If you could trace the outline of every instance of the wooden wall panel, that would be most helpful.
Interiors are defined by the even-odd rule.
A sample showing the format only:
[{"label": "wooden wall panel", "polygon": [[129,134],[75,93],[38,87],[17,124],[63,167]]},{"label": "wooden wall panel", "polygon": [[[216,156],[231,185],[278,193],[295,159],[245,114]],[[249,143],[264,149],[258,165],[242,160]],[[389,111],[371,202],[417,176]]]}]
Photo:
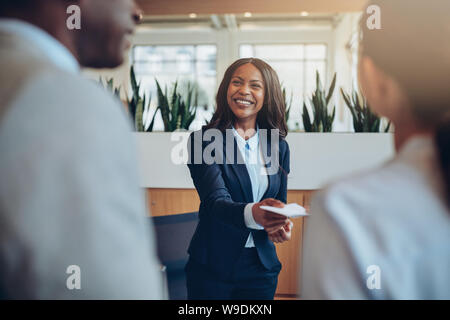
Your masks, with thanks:
[{"label": "wooden wall panel", "polygon": [[[301,287],[299,287],[300,275],[299,270],[301,270],[302,261],[303,237],[305,218],[298,218],[293,219],[294,227],[292,233],[292,237],[290,241],[280,244],[276,244],[278,256],[283,266],[283,268],[279,276],[279,281],[276,293],[278,296],[291,297],[299,297],[301,294]],[[291,203],[295,202],[305,207],[309,211],[310,200],[314,191],[288,190],[287,202]]]},{"label": "wooden wall panel", "polygon": [[200,200],[198,194],[195,189],[147,189],[147,198],[149,211],[149,215],[154,216],[161,216],[185,213],[194,212],[198,211],[200,203]]},{"label": "wooden wall panel", "polygon": [[[298,288],[299,278],[299,270],[302,263],[301,259],[302,253],[303,233],[305,224],[305,218],[293,218],[294,226],[291,240],[281,244],[276,244],[277,252],[279,258],[283,266],[280,276],[276,293],[278,298],[298,298],[298,294],[302,291]],[[153,216],[160,216],[192,212],[198,211],[200,201],[196,190],[192,189],[147,189],[149,214]],[[314,191],[289,190],[287,197],[288,203],[295,202],[305,207],[309,211],[310,202]]]},{"label": "wooden wall panel", "polygon": [[293,219],[294,227],[292,232],[292,236],[290,241],[280,244],[276,244],[277,254],[281,262],[283,267],[278,280],[279,281],[276,293],[284,295],[296,295],[298,291],[298,272],[300,260],[301,248],[303,233],[303,222],[304,218]]}]

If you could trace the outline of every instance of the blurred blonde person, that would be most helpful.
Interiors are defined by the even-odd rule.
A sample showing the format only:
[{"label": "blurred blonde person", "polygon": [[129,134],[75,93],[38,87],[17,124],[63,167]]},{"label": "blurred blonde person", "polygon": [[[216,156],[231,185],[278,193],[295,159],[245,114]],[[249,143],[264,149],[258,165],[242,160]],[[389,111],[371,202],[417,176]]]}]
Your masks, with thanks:
[{"label": "blurred blonde person", "polygon": [[449,168],[450,139],[449,120],[450,96],[450,29],[448,23],[450,4],[449,0],[381,0],[369,2],[381,10],[381,29],[369,30],[366,21],[372,16],[368,14],[362,16],[359,70],[359,78],[362,89],[373,111],[390,119],[395,125],[396,157],[379,168],[352,176],[330,185],[316,196],[312,204],[304,241],[303,298],[310,299],[450,299],[450,253]]}]

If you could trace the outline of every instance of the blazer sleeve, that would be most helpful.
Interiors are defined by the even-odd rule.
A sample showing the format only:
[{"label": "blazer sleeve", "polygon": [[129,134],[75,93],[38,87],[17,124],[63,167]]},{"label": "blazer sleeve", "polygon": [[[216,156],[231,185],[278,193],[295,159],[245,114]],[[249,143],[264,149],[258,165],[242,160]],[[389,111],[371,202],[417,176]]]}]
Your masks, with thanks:
[{"label": "blazer sleeve", "polygon": [[233,201],[222,176],[222,172],[218,164],[205,164],[202,159],[201,164],[194,164],[193,161],[194,148],[199,148],[196,150],[203,150],[204,146],[202,141],[195,140],[193,132],[190,136],[188,144],[189,156],[188,167],[195,186],[200,198],[202,207],[214,218],[222,222],[241,229],[246,229],[244,217],[244,209],[247,203]]},{"label": "blazer sleeve", "polygon": [[281,179],[280,188],[278,193],[276,197],[276,199],[281,201],[284,203],[288,202],[287,201],[287,181],[288,175],[290,172],[290,151],[288,143],[287,143],[284,139],[282,143],[285,145],[285,150],[281,158],[280,165],[281,175]]}]

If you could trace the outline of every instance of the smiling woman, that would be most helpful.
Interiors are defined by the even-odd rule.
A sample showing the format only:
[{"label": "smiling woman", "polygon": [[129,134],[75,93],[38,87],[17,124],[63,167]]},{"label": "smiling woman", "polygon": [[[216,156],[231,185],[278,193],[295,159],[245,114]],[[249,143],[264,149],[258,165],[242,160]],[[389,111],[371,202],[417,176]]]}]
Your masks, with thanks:
[{"label": "smiling woman", "polygon": [[[186,269],[188,295],[189,299],[273,299],[277,285],[281,264],[278,259],[274,244],[290,240],[292,224],[286,217],[263,210],[261,205],[283,207],[287,197],[287,176],[289,172],[289,147],[284,138],[287,134],[285,118],[285,106],[277,74],[268,64],[258,59],[239,59],[228,68],[220,85],[217,96],[217,109],[209,125],[203,128],[201,132],[192,133],[189,142],[190,159],[188,166],[201,201],[199,212],[200,221],[189,248],[190,257]],[[209,139],[197,139],[209,134],[208,129],[219,129],[226,136],[232,136],[232,141],[224,138],[224,154],[227,158],[227,162],[220,161],[212,163],[203,158],[200,163],[192,161],[195,150],[206,150],[210,148]],[[271,157],[275,155],[274,163],[265,161],[262,150],[271,149]],[[264,131],[274,129],[280,133],[267,140],[263,139]],[[273,173],[268,171],[269,164],[278,167]],[[238,162],[228,160],[238,155]],[[273,151],[271,146],[277,146]]]}]

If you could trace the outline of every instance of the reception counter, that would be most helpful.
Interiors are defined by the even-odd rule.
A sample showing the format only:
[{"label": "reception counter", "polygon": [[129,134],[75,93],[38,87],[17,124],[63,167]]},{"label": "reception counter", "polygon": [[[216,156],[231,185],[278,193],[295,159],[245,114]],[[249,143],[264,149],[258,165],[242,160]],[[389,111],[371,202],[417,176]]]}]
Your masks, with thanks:
[{"label": "reception counter", "polygon": [[[288,190],[316,190],[321,188],[327,183],[337,178],[376,166],[393,156],[394,151],[392,134],[378,133],[289,133],[286,139],[290,147],[291,155],[291,171],[288,179]],[[188,189],[194,188],[187,166],[183,163],[174,163],[173,159],[180,161],[188,155],[186,146],[189,133],[180,132],[178,133],[135,133],[138,146],[141,171],[141,187],[148,188]]]},{"label": "reception counter", "polygon": [[[286,139],[290,147],[291,155],[290,159],[291,169],[288,179],[288,203],[295,202],[309,209],[309,205],[314,192],[323,188],[327,184],[340,177],[357,173],[380,165],[394,155],[393,135],[388,133],[296,133],[290,132]],[[147,190],[149,214],[153,216],[160,216],[198,211],[200,200],[195,190],[186,164],[187,158],[187,140],[189,136],[189,132],[165,133],[153,133],[134,133],[138,147],[140,166],[140,185]],[[277,245],[277,252],[283,267],[279,280],[277,291],[277,297],[296,298],[301,291],[298,287],[298,268],[301,263],[302,237],[307,218],[299,218],[294,220],[294,227],[291,241]]]}]

